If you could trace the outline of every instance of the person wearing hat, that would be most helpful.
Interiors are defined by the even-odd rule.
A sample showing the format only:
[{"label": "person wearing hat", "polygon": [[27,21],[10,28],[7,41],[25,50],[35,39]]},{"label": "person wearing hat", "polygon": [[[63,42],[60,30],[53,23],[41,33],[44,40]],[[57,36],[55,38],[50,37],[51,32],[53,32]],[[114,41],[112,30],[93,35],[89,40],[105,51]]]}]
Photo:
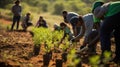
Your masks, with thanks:
[{"label": "person wearing hat", "polygon": [[26,31],[29,26],[33,25],[30,20],[30,13],[26,13],[26,15],[23,19],[23,21],[21,25],[23,29],[23,31]]},{"label": "person wearing hat", "polygon": [[21,16],[22,8],[19,4],[20,4],[20,1],[18,0],[14,3],[16,4],[12,7],[13,18],[13,22],[11,28],[12,31],[13,29],[13,28],[16,22],[17,22],[17,25],[16,30],[18,30],[19,26],[19,24]]},{"label": "person wearing hat", "polygon": [[116,44],[115,55],[115,56],[113,60],[115,63],[120,63],[120,1],[105,3],[105,4],[102,2],[98,1],[94,3],[93,6],[92,13],[93,11],[94,17],[94,24],[97,24],[101,21],[99,20],[103,20],[103,21],[100,27],[100,38],[101,46],[102,54],[106,51],[110,51],[111,53],[111,44],[110,37],[111,39],[111,34],[114,30],[115,46]]}]

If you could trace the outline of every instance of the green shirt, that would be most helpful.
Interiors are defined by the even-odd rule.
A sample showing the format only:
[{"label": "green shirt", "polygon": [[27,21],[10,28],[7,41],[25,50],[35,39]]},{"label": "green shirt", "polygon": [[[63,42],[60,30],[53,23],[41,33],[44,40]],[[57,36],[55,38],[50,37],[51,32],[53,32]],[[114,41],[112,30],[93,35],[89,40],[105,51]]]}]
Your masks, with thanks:
[{"label": "green shirt", "polygon": [[71,33],[70,29],[67,27],[66,26],[64,30],[65,34],[67,34]]},{"label": "green shirt", "polygon": [[116,1],[118,2],[111,2],[109,6],[108,11],[105,16],[106,17],[107,17],[117,14],[119,11],[120,13],[120,1]]},{"label": "green shirt", "polygon": [[60,31],[61,29],[60,25],[59,27],[58,25],[55,29],[55,30]]},{"label": "green shirt", "polygon": [[[120,12],[120,1],[115,1],[117,2],[112,2],[109,4],[107,12],[104,14],[104,17],[109,17],[114,15]],[[100,18],[96,18],[94,15],[94,23],[100,22]],[[100,10],[102,9],[101,7]]]},{"label": "green shirt", "polygon": [[93,15],[93,19],[94,23],[96,23],[100,22],[101,19],[97,18]]}]

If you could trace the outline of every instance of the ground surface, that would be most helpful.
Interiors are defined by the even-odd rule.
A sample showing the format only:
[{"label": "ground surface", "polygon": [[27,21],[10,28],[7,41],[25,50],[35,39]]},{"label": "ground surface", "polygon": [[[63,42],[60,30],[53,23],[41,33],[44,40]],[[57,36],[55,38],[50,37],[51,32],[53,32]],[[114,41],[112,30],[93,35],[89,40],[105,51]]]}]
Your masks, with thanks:
[{"label": "ground surface", "polygon": [[[43,50],[44,46],[42,44],[41,49],[38,56],[33,56],[33,50],[34,46],[32,38],[32,36],[29,31],[25,32],[18,30],[20,31],[10,31],[0,28],[0,67],[6,67],[4,66],[9,67],[46,67],[44,66],[43,65],[43,56],[45,53]],[[49,65],[47,66],[50,67],[55,67],[56,65],[55,61],[57,60],[55,59],[61,59],[61,56],[62,52],[57,52],[57,53],[53,51],[52,58],[50,61]],[[83,55],[86,56],[82,58],[82,67],[90,67],[88,61],[88,57],[91,55]],[[114,64],[110,64],[109,67],[120,67],[119,65],[117,66]],[[97,53],[100,54],[100,47],[98,44],[97,49]],[[66,67],[67,63],[63,63],[63,65],[61,66]],[[2,20],[5,21],[5,25],[8,21]],[[114,51],[114,49],[116,48],[112,47],[113,51]]]}]

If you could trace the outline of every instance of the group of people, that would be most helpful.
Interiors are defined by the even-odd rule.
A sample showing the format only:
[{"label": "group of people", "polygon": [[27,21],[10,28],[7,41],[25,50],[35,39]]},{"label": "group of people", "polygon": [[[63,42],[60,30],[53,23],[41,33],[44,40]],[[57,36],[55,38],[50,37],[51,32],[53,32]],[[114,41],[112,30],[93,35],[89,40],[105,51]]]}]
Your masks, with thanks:
[{"label": "group of people", "polygon": [[[111,34],[113,33],[115,40],[116,49],[115,52],[115,56],[113,60],[116,63],[120,63],[120,17],[120,1],[104,3],[99,1],[96,1],[93,5],[91,13],[87,14],[83,16],[80,15],[74,12],[70,12],[64,11],[62,13],[64,20],[64,22],[61,22],[60,25],[55,24],[54,27],[55,30],[64,30],[64,35],[60,42],[62,42],[67,35],[69,35],[70,39],[75,37],[77,37],[73,40],[77,42],[84,36],[84,41],[80,48],[81,49],[87,46],[91,49],[91,52],[96,52],[96,45],[99,40],[100,40],[100,42],[102,53],[101,57],[105,51],[107,51],[111,52],[111,43],[110,38],[111,40]],[[17,0],[12,8],[12,11],[14,15],[13,18],[13,23],[11,29],[12,31],[15,24],[16,21],[17,23],[17,28],[15,29],[18,29],[20,19],[21,15],[21,10],[22,12],[21,6],[19,4],[20,1]],[[27,13],[26,15],[22,27],[23,25],[23,27],[25,31],[28,26],[32,25],[30,21],[29,23],[30,15],[30,13]],[[45,20],[44,20],[42,16],[41,15],[36,25],[36,27],[42,26],[47,28],[48,27]],[[67,25],[68,24],[70,24],[72,27],[73,35],[70,29]]]},{"label": "group of people", "polygon": [[[19,26],[20,22],[19,24],[21,17],[22,7],[20,5],[20,1],[18,0],[16,2],[15,0],[15,5],[13,6],[11,10],[13,14],[13,22],[11,27],[11,31],[12,31],[16,23],[17,23],[16,30],[18,30]],[[23,29],[23,31],[26,31],[28,27],[33,25],[30,19],[31,19],[30,15],[32,14],[28,13],[30,12],[26,13],[25,17],[24,17],[22,22],[21,25]],[[40,16],[38,21],[37,22],[35,27],[43,27],[47,28],[48,27],[46,22],[42,16]]]},{"label": "group of people", "polygon": [[63,14],[64,22],[71,24],[73,31],[74,36],[77,37],[75,40],[79,40],[84,36],[85,36],[83,44],[80,48],[80,49],[86,47],[84,46],[88,46],[91,50],[93,52],[95,52],[96,48],[96,45],[99,40],[100,40],[100,43],[102,52],[101,56],[103,59],[103,55],[105,51],[111,52],[112,54],[111,49],[111,34],[114,35],[116,48],[115,51],[115,56],[112,61],[114,61],[116,63],[120,63],[120,38],[119,40],[120,36],[120,17],[119,19],[120,15],[120,1],[105,3],[98,1],[96,1],[93,5],[92,11],[91,11],[92,13],[84,15],[85,16],[80,16],[79,14],[72,12],[63,11]]},{"label": "group of people", "polygon": [[54,31],[63,31],[64,33],[62,38],[61,39],[60,43],[62,43],[66,37],[68,37],[68,41],[70,41],[73,37],[74,39],[74,36],[71,31],[69,26],[63,22],[62,21],[59,25],[55,24],[54,25]]}]

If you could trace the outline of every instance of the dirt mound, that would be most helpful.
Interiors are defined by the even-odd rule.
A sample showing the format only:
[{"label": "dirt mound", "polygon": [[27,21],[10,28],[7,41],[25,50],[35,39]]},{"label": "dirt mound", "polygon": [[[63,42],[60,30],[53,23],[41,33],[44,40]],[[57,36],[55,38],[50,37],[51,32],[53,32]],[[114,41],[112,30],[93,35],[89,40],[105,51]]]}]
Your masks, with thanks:
[{"label": "dirt mound", "polygon": [[[24,32],[20,30],[18,31],[10,31],[0,30],[0,67],[2,66],[3,67],[44,67],[43,64],[43,57],[44,53],[42,50],[38,53],[40,54],[36,56],[33,56],[33,52],[34,46],[32,38],[31,32]],[[49,67],[55,67],[55,62],[56,54],[54,53],[52,57],[53,57],[51,61],[50,59]],[[61,55],[59,54],[56,55],[59,57],[58,55]],[[40,47],[43,48],[43,46]]]},{"label": "dirt mound", "polygon": [[31,51],[32,53],[33,47],[33,43],[32,38],[29,32],[11,31],[13,32],[11,32],[3,30],[0,30],[0,60],[2,60],[1,64],[2,63],[4,66],[5,64],[2,62],[6,62],[6,65],[8,65],[12,64],[13,66],[15,63],[15,67],[16,67],[16,63],[17,65],[17,67],[19,67],[19,63],[22,63],[24,66],[23,62],[28,62],[25,60],[28,60],[28,56]]}]

